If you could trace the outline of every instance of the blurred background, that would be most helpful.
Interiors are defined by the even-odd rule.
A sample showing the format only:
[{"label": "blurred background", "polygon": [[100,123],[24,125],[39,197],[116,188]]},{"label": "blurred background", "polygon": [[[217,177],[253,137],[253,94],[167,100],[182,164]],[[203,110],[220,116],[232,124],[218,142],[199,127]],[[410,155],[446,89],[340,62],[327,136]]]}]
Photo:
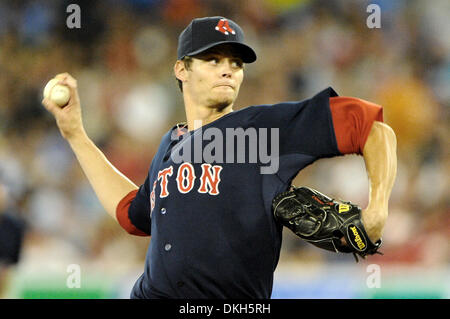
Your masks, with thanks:
[{"label": "blurred background", "polygon": [[[330,85],[341,95],[359,97],[384,106],[384,120],[396,131],[398,142],[398,176],[391,196],[389,216],[384,235],[383,256],[376,255],[356,264],[351,255],[340,255],[320,250],[299,240],[286,229],[279,265],[275,273],[273,298],[450,298],[449,116],[450,98],[450,2],[446,0],[423,1],[357,0],[298,1],[294,0],[163,0],[31,1],[0,1],[0,296],[4,298],[128,298],[132,285],[142,272],[149,238],[129,236],[102,209],[68,145],[60,135],[53,118],[41,105],[43,87],[56,73],[69,72],[77,79],[87,132],[115,166],[139,185],[143,183],[161,137],[174,124],[185,120],[182,100],[173,73],[178,35],[193,17],[219,15],[227,17],[240,24],[258,55],[258,62],[245,66],[245,79],[235,108],[308,98]],[[293,184],[311,186],[331,195],[367,205],[368,183],[362,156],[346,156],[318,161],[300,173]],[[381,10],[381,28],[367,27],[367,5],[378,4]],[[68,29],[66,21],[73,11],[65,11],[72,2],[81,7],[81,28]],[[81,272],[80,288],[70,288],[71,265],[78,265]]]}]

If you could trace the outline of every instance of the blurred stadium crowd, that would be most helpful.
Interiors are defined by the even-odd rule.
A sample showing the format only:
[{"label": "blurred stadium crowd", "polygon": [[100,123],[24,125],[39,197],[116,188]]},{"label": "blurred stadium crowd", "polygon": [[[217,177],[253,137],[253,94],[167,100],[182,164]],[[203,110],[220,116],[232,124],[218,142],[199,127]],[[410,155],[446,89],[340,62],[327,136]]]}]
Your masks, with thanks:
[{"label": "blurred stadium crowd", "polygon": [[[27,230],[19,263],[22,272],[44,269],[50,272],[61,263],[97,265],[103,272],[128,273],[142,270],[148,239],[129,236],[107,216],[97,200],[68,145],[61,137],[54,121],[41,104],[42,88],[56,73],[69,72],[77,79],[87,132],[115,166],[139,185],[143,182],[162,135],[173,125],[184,120],[183,104],[172,70],[175,61],[178,34],[194,17],[220,15],[233,19],[243,27],[247,38],[258,54],[258,62],[246,66],[245,77],[235,110],[246,106],[304,99],[331,85],[340,95],[359,97],[384,106],[384,120],[395,129],[398,141],[398,175],[390,203],[390,214],[384,237],[384,257],[371,257],[370,262],[415,265],[421,267],[448,266],[450,261],[449,148],[450,63],[449,21],[450,3],[445,0],[423,1],[343,1],[248,0],[244,1],[170,0],[39,1],[0,1],[0,182],[6,188],[0,215],[13,215],[25,222]],[[340,158],[321,160],[300,173],[293,184],[315,187],[324,192],[366,205],[368,185],[362,157],[346,156]],[[285,230],[281,263],[290,260],[306,263],[354,262],[352,258],[322,251],[303,243]],[[67,5],[77,2],[81,8],[81,29],[66,28]],[[381,29],[369,29],[366,24],[368,3],[377,3],[381,9]]]}]

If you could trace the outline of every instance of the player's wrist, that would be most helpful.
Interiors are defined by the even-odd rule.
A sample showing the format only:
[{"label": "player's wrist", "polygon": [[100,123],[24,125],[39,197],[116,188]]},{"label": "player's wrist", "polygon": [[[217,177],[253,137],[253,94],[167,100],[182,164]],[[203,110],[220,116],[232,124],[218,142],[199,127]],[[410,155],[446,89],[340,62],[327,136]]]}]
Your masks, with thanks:
[{"label": "player's wrist", "polygon": [[373,243],[377,241],[377,240],[381,238],[382,234],[387,218],[388,213],[387,212],[387,208],[380,206],[374,207],[369,207],[363,210],[361,214],[361,219],[367,234]]},{"label": "player's wrist", "polygon": [[89,138],[87,134],[84,129],[85,128],[81,128],[78,130],[69,132],[69,133],[64,134],[64,137],[69,144],[73,147],[81,143],[85,143],[85,141],[89,140]]}]

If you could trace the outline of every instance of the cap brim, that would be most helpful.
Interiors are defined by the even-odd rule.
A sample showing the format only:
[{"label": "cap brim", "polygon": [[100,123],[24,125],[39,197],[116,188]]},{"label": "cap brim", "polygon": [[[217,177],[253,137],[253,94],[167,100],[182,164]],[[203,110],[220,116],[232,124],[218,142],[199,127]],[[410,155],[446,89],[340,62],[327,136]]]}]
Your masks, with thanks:
[{"label": "cap brim", "polygon": [[256,54],[252,48],[247,45],[240,42],[232,41],[219,41],[221,42],[216,42],[208,45],[195,51],[189,53],[184,56],[194,56],[220,44],[231,44],[236,47],[241,55],[242,61],[245,63],[250,63],[255,62],[257,58]]}]

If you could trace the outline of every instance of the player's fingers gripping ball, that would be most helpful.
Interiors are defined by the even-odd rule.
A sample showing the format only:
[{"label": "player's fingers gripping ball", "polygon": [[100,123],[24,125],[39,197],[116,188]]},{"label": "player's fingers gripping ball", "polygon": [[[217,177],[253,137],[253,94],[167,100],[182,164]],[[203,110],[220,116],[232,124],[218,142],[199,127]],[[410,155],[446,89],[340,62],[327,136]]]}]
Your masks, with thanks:
[{"label": "player's fingers gripping ball", "polygon": [[[273,200],[272,206],[275,218],[301,238],[320,248],[336,252],[353,253],[358,262],[357,254],[365,259],[366,255],[376,253],[381,244],[381,239],[374,243],[372,243],[367,234],[361,219],[361,208],[350,202],[341,202],[331,198],[313,189],[306,187],[293,187],[288,191],[277,195]],[[342,236],[346,239],[347,245],[343,245],[341,241]]]},{"label": "player's fingers gripping ball", "polygon": [[68,87],[64,85],[58,83],[59,81],[58,79],[54,78],[53,77],[46,85],[44,89],[43,94],[44,98],[47,98],[60,107],[63,107],[67,105],[69,101],[70,97],[70,91]]}]

